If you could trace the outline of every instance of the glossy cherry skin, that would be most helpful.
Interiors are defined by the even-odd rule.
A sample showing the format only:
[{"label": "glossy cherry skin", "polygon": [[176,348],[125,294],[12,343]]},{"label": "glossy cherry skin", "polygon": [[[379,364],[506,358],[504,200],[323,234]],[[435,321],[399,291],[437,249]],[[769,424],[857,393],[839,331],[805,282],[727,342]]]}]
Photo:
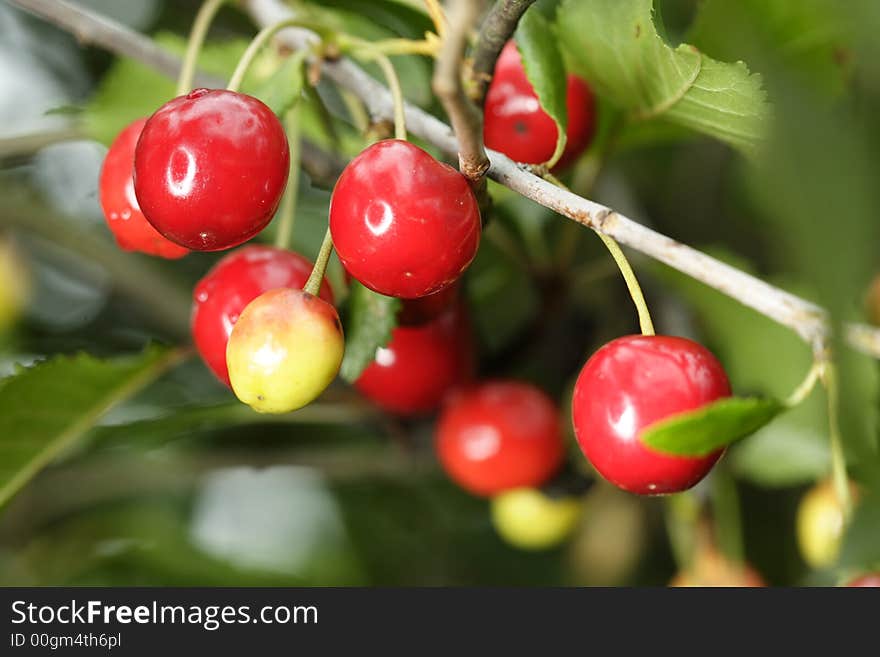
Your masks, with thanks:
[{"label": "glossy cherry skin", "polygon": [[849,582],[846,586],[849,587],[858,587],[873,588],[880,587],[880,571],[863,575]]},{"label": "glossy cherry skin", "polygon": [[189,250],[163,237],[146,219],[141,211],[134,193],[133,172],[135,148],[147,119],[142,118],[133,122],[120,132],[109,148],[103,164],[99,180],[99,198],[106,221],[120,248],[127,251],[135,251],[170,259],[180,258],[187,254]]},{"label": "glossy cherry skin", "polygon": [[[508,41],[498,60],[485,102],[484,139],[487,147],[502,152],[515,161],[537,164],[547,162],[553,155],[558,133],[555,122],[540,106],[537,95],[527,77],[515,41]],[[595,101],[589,86],[581,79],[569,73],[567,77],[567,91],[566,102],[568,117],[566,132],[567,141],[563,154],[555,168],[560,169],[572,162],[585,150],[591,141],[595,130]]]},{"label": "glossy cherry skin", "polygon": [[463,488],[476,495],[489,496],[513,488],[539,486],[548,480],[560,466],[564,457],[564,447],[557,410],[552,400],[534,386],[522,382],[505,380],[487,382],[456,395],[443,410],[438,423],[435,445],[440,462],[449,477]]},{"label": "glossy cherry skin", "polygon": [[261,413],[287,413],[303,407],[315,399],[330,385],[340,368],[344,352],[344,337],[341,322],[333,305],[301,289],[279,288],[264,293],[247,305],[233,329],[227,345],[227,361],[232,390],[241,401]]},{"label": "glossy cherry skin", "polygon": [[377,350],[376,358],[363,372],[355,383],[356,388],[367,398],[388,412],[402,416],[415,416],[429,413],[437,409],[450,392],[470,380],[474,372],[474,349],[470,321],[463,304],[455,306],[426,324],[418,326],[399,326],[394,329],[389,344]]},{"label": "glossy cherry skin", "polygon": [[330,203],[330,228],[337,253],[346,270],[364,285],[382,294],[409,299],[423,297],[438,291],[455,281],[473,260],[479,244],[481,227],[477,202],[465,178],[453,168],[436,160],[427,152],[405,141],[385,140],[369,146],[347,166],[337,181]]},{"label": "glossy cherry skin", "polygon": [[[264,292],[278,288],[302,288],[310,275],[312,264],[309,260],[297,253],[264,245],[248,245],[225,256],[199,281],[194,289],[191,322],[192,332],[195,344],[205,363],[223,383],[229,385],[226,357],[227,343],[232,329],[245,307]],[[333,303],[333,295],[329,282],[325,278],[320,289],[320,297],[329,303]]]},{"label": "glossy cherry skin", "polygon": [[696,342],[681,337],[636,335],[618,338],[599,349],[584,365],[575,385],[572,407],[574,429],[579,444],[586,457],[603,477],[620,488],[636,494],[649,495],[679,492],[693,486],[705,476],[720,456],[723,449],[702,457],[682,457],[663,454],[647,447],[639,440],[642,430],[654,423],[680,413],[698,408],[730,394],[730,386],[723,368],[711,352]]},{"label": "glossy cherry skin", "polygon": [[288,143],[282,125],[270,109],[256,98],[227,90],[198,89],[162,105],[147,121],[137,145],[134,163],[134,184],[136,197],[147,220],[168,239],[194,250],[213,251],[234,247],[257,235],[272,219],[284,191],[289,171]]}]

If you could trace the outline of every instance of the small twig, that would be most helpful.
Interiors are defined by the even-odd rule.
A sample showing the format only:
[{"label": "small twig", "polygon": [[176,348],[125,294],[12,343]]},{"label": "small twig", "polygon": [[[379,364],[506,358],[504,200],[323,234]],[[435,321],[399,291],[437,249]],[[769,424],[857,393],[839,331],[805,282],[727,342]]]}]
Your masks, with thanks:
[{"label": "small twig", "polygon": [[521,17],[536,0],[498,0],[483,22],[473,53],[470,81],[468,89],[470,97],[477,105],[482,106],[492,78],[497,60],[504,46],[514,33]]},{"label": "small twig", "polygon": [[452,0],[447,14],[448,28],[436,64],[432,84],[433,91],[442,104],[450,119],[459,144],[459,167],[462,174],[474,184],[478,184],[484,177],[489,167],[489,161],[483,143],[482,115],[464,93],[462,82],[462,65],[467,44],[467,36],[479,15],[483,3],[475,0]]}]

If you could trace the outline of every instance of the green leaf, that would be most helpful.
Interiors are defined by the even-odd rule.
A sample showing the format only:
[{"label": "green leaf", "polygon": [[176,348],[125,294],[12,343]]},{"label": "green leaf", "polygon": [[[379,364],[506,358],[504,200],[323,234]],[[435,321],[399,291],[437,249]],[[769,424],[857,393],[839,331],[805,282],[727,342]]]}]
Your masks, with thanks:
[{"label": "green leaf", "polygon": [[557,14],[558,35],[575,71],[588,80],[605,97],[640,120],[659,117],[721,140],[750,153],[763,137],[768,107],[759,76],[751,74],[743,62],[725,63],[714,60],[686,43],[673,49],[658,33],[653,23],[653,0],[594,0],[587,2],[564,0]]},{"label": "green leaf", "polygon": [[305,80],[303,67],[307,54],[307,50],[299,50],[290,55],[270,77],[259,85],[250,93],[261,100],[278,116],[282,116],[300,100]]},{"label": "green leaf", "polygon": [[720,400],[696,410],[680,414],[652,425],[642,433],[641,440],[650,447],[671,454],[687,456],[702,456],[747,436],[767,424],[786,407],[780,402],[771,398],[752,398],[733,397]]},{"label": "green leaf", "polygon": [[[795,389],[811,366],[812,355],[809,347],[793,332],[706,285],[661,265],[654,265],[651,272],[670,290],[679,294],[694,313],[694,321],[701,337],[724,364],[734,389],[784,399]],[[818,388],[798,406],[788,411],[771,424],[734,446],[726,458],[730,460],[735,474],[761,486],[784,487],[810,483],[827,473],[829,465],[828,432],[824,396]],[[749,262],[725,249],[709,246],[703,250],[736,268],[752,273],[754,268]],[[779,285],[807,299],[814,297],[813,291],[803,286],[792,286],[790,282],[770,279],[771,283]]]},{"label": "green leaf", "polygon": [[344,357],[340,372],[341,377],[348,382],[354,382],[364,370],[375,358],[376,350],[387,345],[391,338],[391,334],[397,322],[396,318],[400,303],[399,299],[382,295],[372,291],[356,281],[352,281],[345,333],[347,337]]},{"label": "green leaf", "polygon": [[540,105],[556,124],[558,132],[556,147],[548,165],[551,166],[557,162],[566,145],[567,108],[566,101],[567,87],[564,63],[555,39],[551,38],[552,28],[549,22],[541,13],[534,11],[527,11],[520,22],[515,37],[516,44],[521,56],[527,78],[536,92]]},{"label": "green leaf", "polygon": [[[740,0],[733,2],[726,0],[704,0],[699,6],[695,20],[688,33],[688,41],[722,59],[743,58],[752,63],[762,60],[762,50],[771,50],[806,83],[818,90],[836,95],[845,90],[854,59],[849,55],[853,40],[848,33],[845,15],[838,0]],[[741,38],[748,33],[749,39]]]},{"label": "green leaf", "polygon": [[110,409],[131,396],[155,379],[182,356],[179,352],[151,346],[138,356],[101,360],[85,354],[59,357],[22,370],[0,382],[0,505],[4,504],[24,486],[33,476],[72,446]]}]

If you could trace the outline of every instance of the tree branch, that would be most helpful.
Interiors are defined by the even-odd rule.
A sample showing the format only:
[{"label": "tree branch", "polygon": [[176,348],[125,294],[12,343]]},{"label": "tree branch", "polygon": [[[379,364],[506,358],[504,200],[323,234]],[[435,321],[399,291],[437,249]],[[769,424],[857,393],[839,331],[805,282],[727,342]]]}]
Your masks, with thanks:
[{"label": "tree branch", "polygon": [[467,44],[468,34],[479,16],[483,3],[475,0],[452,0],[447,14],[448,26],[436,64],[432,83],[432,87],[450,119],[459,144],[459,167],[462,174],[473,184],[480,184],[490,165],[483,143],[483,126],[481,113],[465,95],[462,83],[462,65]]},{"label": "tree branch", "polygon": [[[794,331],[811,346],[817,355],[821,355],[828,346],[830,329],[826,312],[818,306],[778,288],[648,228],[604,206],[561,189],[523,169],[501,153],[489,150],[490,165],[489,176],[501,184],[571,219],[615,238],[618,242],[642,252],[702,282]],[[348,59],[342,58],[336,61],[324,63],[324,75],[362,100],[375,119],[389,119],[393,112],[391,95],[385,87]],[[406,104],[408,130],[450,154],[458,153],[458,143],[448,126],[419,108]],[[279,0],[242,0],[242,4],[258,25],[265,26],[290,16],[292,11]],[[880,331],[859,324],[855,330],[857,348],[876,357],[880,357]],[[295,50],[315,42],[316,35],[304,29],[291,28],[279,33],[278,39]],[[20,6],[46,5],[50,8],[42,15],[61,27],[72,29],[70,16],[65,23],[51,10],[61,5],[73,7],[59,0],[50,3],[43,0],[10,0]],[[126,35],[126,39],[144,38],[117,24],[114,29]],[[89,21],[90,14],[74,8],[78,14],[74,22]],[[847,328],[848,338],[854,337],[852,328]],[[131,50],[127,49],[121,52],[131,56]],[[104,26],[111,22],[101,19]]]},{"label": "tree branch", "polygon": [[[28,11],[73,34],[81,44],[101,47],[115,54],[136,60],[171,78],[179,76],[183,60],[158,45],[151,39],[97,13],[62,0],[8,0],[12,4]],[[335,156],[328,153],[310,141],[303,140],[301,166],[318,185],[331,188],[344,164]],[[225,81],[217,77],[198,71],[195,77],[196,86],[215,88],[225,88]],[[5,139],[0,148],[0,157],[8,150],[18,153],[24,144]],[[72,129],[71,139],[80,133]],[[27,136],[33,142],[33,136]]]},{"label": "tree branch", "polygon": [[471,83],[468,90],[471,98],[478,106],[482,106],[492,78],[497,60],[504,46],[514,33],[520,19],[525,12],[536,0],[497,0],[482,24],[474,51],[470,79]]}]

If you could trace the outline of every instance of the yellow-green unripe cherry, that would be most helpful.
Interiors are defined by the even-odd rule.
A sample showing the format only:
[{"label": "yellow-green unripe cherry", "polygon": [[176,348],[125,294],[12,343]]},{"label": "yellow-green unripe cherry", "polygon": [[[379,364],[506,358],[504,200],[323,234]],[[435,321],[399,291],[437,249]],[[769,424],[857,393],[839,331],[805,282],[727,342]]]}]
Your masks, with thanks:
[{"label": "yellow-green unripe cherry", "polygon": [[[828,567],[835,563],[839,554],[841,542],[845,527],[845,516],[843,506],[838,498],[831,480],[827,480],[817,484],[806,493],[799,503],[796,520],[797,538],[801,554],[808,565],[817,569]],[[857,491],[851,485],[850,492],[854,497]]]},{"label": "yellow-green unripe cherry", "polygon": [[334,379],[341,365],[344,349],[344,337],[338,314],[331,304],[303,290],[283,288],[265,292],[246,306],[230,334],[226,354],[230,383],[237,397],[260,413],[285,413],[301,408],[319,396]]},{"label": "yellow-green unripe cherry", "polygon": [[524,487],[508,490],[493,497],[491,501],[491,515],[493,524],[499,536],[512,546],[526,550],[542,550],[554,547],[563,542],[573,532],[579,521],[582,510],[581,498],[571,496],[551,497],[537,489]]}]

